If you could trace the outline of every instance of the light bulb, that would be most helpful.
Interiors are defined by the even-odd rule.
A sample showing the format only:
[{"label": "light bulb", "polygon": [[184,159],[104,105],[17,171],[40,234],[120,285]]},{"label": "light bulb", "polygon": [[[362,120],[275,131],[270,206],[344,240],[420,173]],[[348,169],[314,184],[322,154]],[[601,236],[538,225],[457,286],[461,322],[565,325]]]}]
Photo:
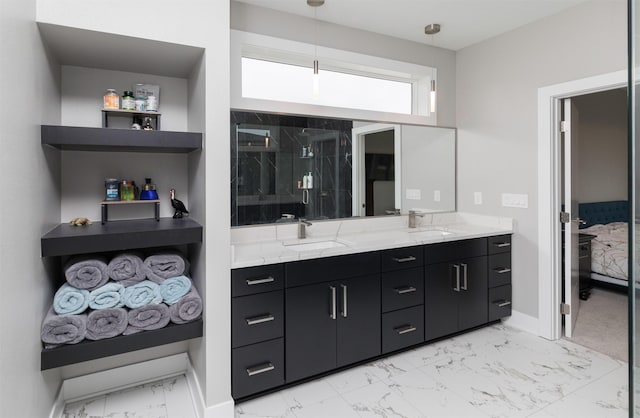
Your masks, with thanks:
[{"label": "light bulb", "polygon": [[431,80],[430,99],[430,112],[435,114],[436,110],[436,91],[435,80]]}]

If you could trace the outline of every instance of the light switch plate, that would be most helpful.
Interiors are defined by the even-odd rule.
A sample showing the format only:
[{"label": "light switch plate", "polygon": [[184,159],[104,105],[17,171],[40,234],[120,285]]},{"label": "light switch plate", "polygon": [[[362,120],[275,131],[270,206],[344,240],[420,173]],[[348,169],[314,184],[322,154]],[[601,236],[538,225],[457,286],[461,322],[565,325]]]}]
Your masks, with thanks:
[{"label": "light switch plate", "polygon": [[406,189],[406,199],[411,200],[420,200],[421,198],[421,190],[419,189]]},{"label": "light switch plate", "polygon": [[474,192],[474,204],[477,205],[481,205],[482,203],[482,192]]},{"label": "light switch plate", "polygon": [[502,193],[502,207],[528,208],[528,194],[520,194]]},{"label": "light switch plate", "polygon": [[434,200],[435,202],[439,202],[441,199],[441,195],[439,190],[434,190]]}]

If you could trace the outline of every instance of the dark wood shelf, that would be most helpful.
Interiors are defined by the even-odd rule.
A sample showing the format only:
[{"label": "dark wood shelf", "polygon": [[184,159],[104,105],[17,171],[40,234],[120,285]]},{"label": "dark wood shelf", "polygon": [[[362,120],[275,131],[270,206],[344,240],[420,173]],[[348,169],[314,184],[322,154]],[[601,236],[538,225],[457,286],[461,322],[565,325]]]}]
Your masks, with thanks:
[{"label": "dark wood shelf", "polygon": [[82,254],[130,249],[180,245],[202,242],[203,229],[200,224],[189,218],[176,219],[170,218],[160,218],[158,222],[154,219],[145,219],[110,221],[103,225],[98,222],[83,226],[73,226],[67,223],[60,224],[41,237],[41,253],[43,257]]},{"label": "dark wood shelf", "polygon": [[152,131],[124,129],[80,127],[47,125],[41,125],[41,144],[49,145],[61,150],[110,151],[152,152],[173,153],[188,153],[192,151],[202,149],[202,134],[194,132]]},{"label": "dark wood shelf", "polygon": [[134,351],[157,346],[200,337],[203,335],[203,320],[201,319],[190,323],[178,325],[172,324],[157,330],[144,331],[139,333],[126,336],[123,335],[96,341],[85,340],[77,344],[61,346],[49,349],[43,349],[41,353],[41,370],[45,370],[63,366]]}]

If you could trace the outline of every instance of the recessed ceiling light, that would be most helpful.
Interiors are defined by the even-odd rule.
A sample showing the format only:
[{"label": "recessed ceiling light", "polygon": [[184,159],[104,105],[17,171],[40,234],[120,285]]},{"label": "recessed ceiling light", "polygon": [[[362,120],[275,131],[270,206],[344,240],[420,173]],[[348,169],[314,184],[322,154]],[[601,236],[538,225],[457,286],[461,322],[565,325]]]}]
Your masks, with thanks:
[{"label": "recessed ceiling light", "polygon": [[307,4],[310,6],[315,7],[322,6],[325,2],[325,0],[307,0]]},{"label": "recessed ceiling light", "polygon": [[[430,24],[426,26],[424,30],[426,35],[433,35],[439,33],[441,28],[440,24]],[[308,0],[308,2],[311,1],[313,0]]]}]

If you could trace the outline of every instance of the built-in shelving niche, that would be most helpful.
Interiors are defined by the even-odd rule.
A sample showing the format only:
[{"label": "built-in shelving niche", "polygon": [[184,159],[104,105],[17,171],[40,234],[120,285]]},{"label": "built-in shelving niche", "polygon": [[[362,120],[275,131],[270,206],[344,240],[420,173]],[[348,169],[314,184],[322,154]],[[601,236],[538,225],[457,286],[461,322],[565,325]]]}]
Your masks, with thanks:
[{"label": "built-in shelving niche", "polygon": [[[59,68],[62,78],[60,89],[60,118],[40,127],[42,148],[53,148],[54,152],[46,152],[47,158],[53,158],[51,167],[60,167],[61,173],[52,172],[56,189],[60,190],[59,200],[51,202],[52,207],[60,206],[60,223],[41,237],[41,252],[43,257],[64,257],[74,255],[162,247],[179,247],[188,250],[191,276],[204,301],[206,281],[204,263],[203,226],[197,221],[205,216],[204,198],[189,200],[190,196],[204,196],[205,151],[202,144],[205,125],[204,49],[193,46],[118,35],[38,22],[41,37],[49,52],[49,65]],[[84,181],[91,186],[78,188],[69,183],[69,172],[74,170],[72,155],[86,159],[89,172],[100,164],[91,164],[122,156],[121,171],[132,161],[150,162],[163,157],[166,165],[160,164],[158,170],[170,170],[164,175],[176,180],[181,186],[178,191],[180,199],[188,201],[189,217],[175,220],[162,213],[159,222],[152,218],[109,220],[104,226],[98,221],[81,228],[68,225],[69,207],[87,212],[99,207],[98,191],[106,173],[88,172]],[[180,325],[171,324],[164,328],[136,334],[43,349],[41,353],[41,369],[44,370],[172,343],[184,342],[203,336],[203,319]],[[111,84],[126,79],[125,87],[137,82],[153,82],[154,77],[161,80],[160,105],[164,130],[150,131],[119,129],[117,124],[108,128],[101,128],[101,97],[106,88],[125,89]],[[189,344],[175,346],[174,350],[189,350]],[[59,283],[60,277],[51,277],[52,283]],[[84,176],[85,172],[73,173],[78,177]]]}]

